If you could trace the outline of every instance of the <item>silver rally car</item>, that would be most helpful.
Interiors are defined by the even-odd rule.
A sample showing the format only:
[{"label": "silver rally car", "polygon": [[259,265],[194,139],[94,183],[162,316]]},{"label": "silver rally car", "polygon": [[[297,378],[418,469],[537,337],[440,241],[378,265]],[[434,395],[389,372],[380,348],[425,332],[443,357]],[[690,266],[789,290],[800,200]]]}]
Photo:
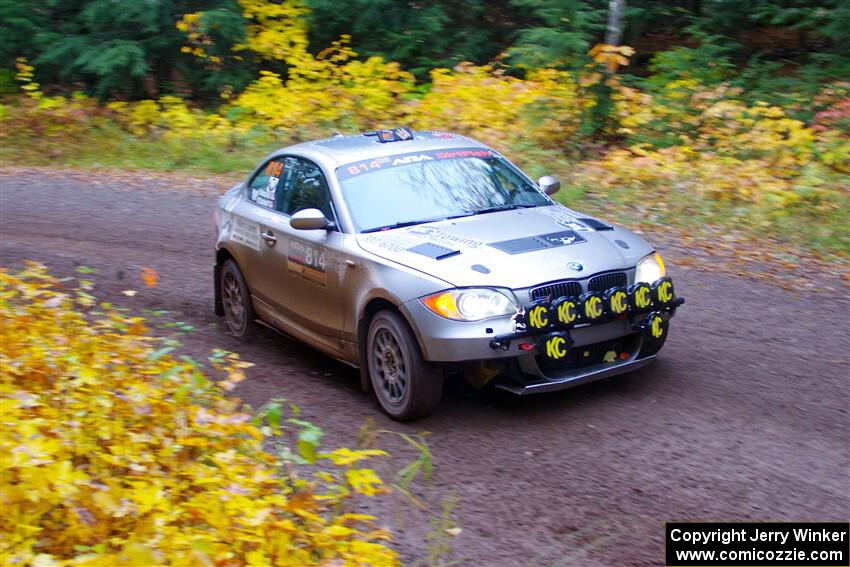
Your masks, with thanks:
[{"label": "silver rally car", "polygon": [[429,415],[439,403],[444,377],[462,369],[470,379],[522,394],[556,390],[637,369],[653,360],[667,338],[669,321],[684,299],[677,298],[661,257],[639,236],[562,206],[549,198],[561,184],[549,175],[535,183],[495,150],[460,135],[397,128],[304,143],[280,149],[267,157],[247,179],[220,197],[216,210],[215,308],[233,335],[247,337],[259,321],[361,370],[362,388],[373,390],[383,410],[395,419],[406,420]]}]

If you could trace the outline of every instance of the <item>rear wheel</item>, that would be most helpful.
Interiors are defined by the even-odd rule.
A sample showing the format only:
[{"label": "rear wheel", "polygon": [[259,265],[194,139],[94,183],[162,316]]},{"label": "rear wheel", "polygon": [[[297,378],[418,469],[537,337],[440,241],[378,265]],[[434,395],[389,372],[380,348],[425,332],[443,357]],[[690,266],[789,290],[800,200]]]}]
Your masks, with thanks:
[{"label": "rear wheel", "polygon": [[224,262],[221,271],[221,295],[226,327],[231,334],[239,338],[247,338],[252,334],[255,328],[253,307],[251,301],[250,293],[244,278],[235,261],[229,259]]},{"label": "rear wheel", "polygon": [[371,383],[377,399],[384,412],[394,419],[404,421],[416,419],[431,414],[438,406],[442,392],[442,376],[432,365],[423,360],[418,344],[409,327],[402,317],[393,311],[383,310],[376,314],[370,324],[367,340],[368,367]]}]

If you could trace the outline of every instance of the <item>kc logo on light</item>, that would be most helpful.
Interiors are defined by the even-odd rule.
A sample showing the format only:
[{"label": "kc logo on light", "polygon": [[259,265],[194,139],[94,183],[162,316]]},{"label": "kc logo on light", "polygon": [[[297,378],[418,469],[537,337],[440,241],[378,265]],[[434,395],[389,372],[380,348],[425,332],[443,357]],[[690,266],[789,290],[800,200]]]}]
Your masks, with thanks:
[{"label": "kc logo on light", "polygon": [[556,302],[553,306],[556,310],[556,316],[559,322],[565,325],[570,325],[577,319],[577,307],[574,301],[569,299],[565,299],[560,302]]},{"label": "kc logo on light", "polygon": [[658,285],[657,292],[658,298],[661,303],[669,303],[673,298],[673,287],[672,282],[668,280],[664,280]]},{"label": "kc logo on light", "polygon": [[635,292],[635,304],[637,308],[644,309],[649,307],[651,301],[650,296],[650,288],[647,286],[640,286]]},{"label": "kc logo on light", "polygon": [[542,329],[549,325],[549,317],[548,319],[549,311],[544,305],[536,305],[528,312],[528,325],[537,329]]},{"label": "kc logo on light", "polygon": [[610,311],[615,314],[623,314],[627,309],[627,294],[621,290],[617,290],[610,295],[609,304]]},{"label": "kc logo on light", "polygon": [[584,305],[584,313],[587,318],[592,320],[601,317],[603,313],[602,304],[602,299],[598,296],[594,295],[586,299]]},{"label": "kc logo on light", "polygon": [[545,352],[547,357],[554,360],[558,360],[567,356],[572,345],[572,341],[568,335],[560,334],[551,334],[545,340]]},{"label": "kc logo on light", "polygon": [[650,329],[652,335],[656,339],[660,338],[663,334],[663,326],[662,328],[663,321],[662,316],[657,315],[652,318]]}]

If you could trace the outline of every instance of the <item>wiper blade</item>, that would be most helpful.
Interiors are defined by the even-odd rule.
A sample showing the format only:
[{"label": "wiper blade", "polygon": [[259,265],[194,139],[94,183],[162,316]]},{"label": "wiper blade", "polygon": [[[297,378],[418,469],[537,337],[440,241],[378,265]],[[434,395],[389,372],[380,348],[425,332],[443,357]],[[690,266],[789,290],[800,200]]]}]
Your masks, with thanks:
[{"label": "wiper blade", "polygon": [[504,204],[477,210],[473,214],[483,214],[495,212],[511,210],[523,208],[533,208],[537,206],[533,204]]},{"label": "wiper blade", "polygon": [[394,229],[440,221],[454,219],[477,214],[477,212],[465,212],[454,215],[442,216],[408,221],[404,221],[382,226],[372,228],[360,231],[362,233],[368,233]]}]

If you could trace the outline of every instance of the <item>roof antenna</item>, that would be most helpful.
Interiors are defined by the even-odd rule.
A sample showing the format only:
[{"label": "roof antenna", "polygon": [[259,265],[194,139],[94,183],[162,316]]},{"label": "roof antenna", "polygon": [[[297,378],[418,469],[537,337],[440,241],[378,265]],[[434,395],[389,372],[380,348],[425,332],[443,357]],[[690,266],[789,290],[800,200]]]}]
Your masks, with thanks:
[{"label": "roof antenna", "polygon": [[337,137],[344,137],[344,134],[337,130],[333,132],[332,137],[336,138]]}]

